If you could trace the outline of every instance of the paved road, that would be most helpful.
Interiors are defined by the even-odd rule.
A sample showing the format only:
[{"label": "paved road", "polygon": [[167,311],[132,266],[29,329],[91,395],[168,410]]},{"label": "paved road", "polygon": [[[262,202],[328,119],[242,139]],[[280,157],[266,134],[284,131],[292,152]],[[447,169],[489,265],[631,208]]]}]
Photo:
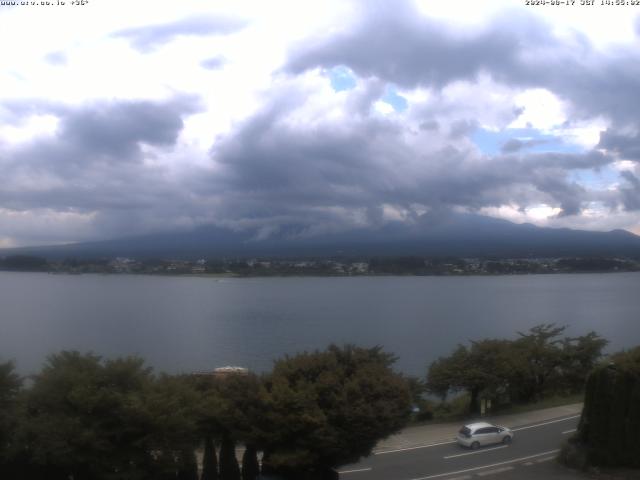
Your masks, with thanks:
[{"label": "paved road", "polygon": [[[552,463],[562,443],[576,428],[579,416],[572,415],[564,417],[552,419],[532,424],[523,425],[513,428],[515,435],[513,443],[509,445],[488,446],[475,451],[465,449],[457,445],[453,440],[457,431],[453,427],[448,438],[453,439],[429,445],[424,445],[377,452],[370,457],[356,464],[344,467],[340,472],[340,479],[348,480],[468,480],[481,478],[503,480],[530,477],[533,472],[541,472],[543,464]],[[544,473],[540,473],[541,477],[548,478]]]}]

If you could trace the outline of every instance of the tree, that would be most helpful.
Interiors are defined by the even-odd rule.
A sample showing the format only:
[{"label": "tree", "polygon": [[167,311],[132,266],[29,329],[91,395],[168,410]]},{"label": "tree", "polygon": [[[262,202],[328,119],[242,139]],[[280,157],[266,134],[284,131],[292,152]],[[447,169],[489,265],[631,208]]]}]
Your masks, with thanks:
[{"label": "tree", "polygon": [[355,461],[369,454],[379,440],[401,429],[407,422],[410,412],[410,395],[405,379],[390,368],[396,358],[377,347],[366,349],[348,345],[341,348],[332,344],[326,351],[301,354],[276,361],[273,371],[265,381],[265,406],[260,425],[269,434],[264,436],[262,445],[265,451],[263,466],[303,479],[301,472],[320,471]]},{"label": "tree", "polygon": [[235,443],[229,435],[223,435],[221,444],[220,457],[220,480],[241,480],[240,471],[235,452]]},{"label": "tree", "polygon": [[480,341],[472,341],[470,349],[460,344],[449,357],[442,357],[431,364],[427,377],[427,386],[429,391],[440,396],[444,399],[448,393],[463,390],[470,394],[469,412],[473,414],[480,411],[480,397],[494,398],[508,389],[510,380],[514,375],[512,360],[512,347],[511,342],[504,340],[487,339]]},{"label": "tree", "polygon": [[191,475],[189,463],[196,448],[199,444],[201,438],[198,421],[198,410],[200,403],[200,395],[193,387],[188,376],[180,376],[162,375],[149,386],[142,400],[144,424],[146,433],[145,446],[149,452],[161,452],[165,461],[158,466],[163,471],[184,471],[186,466],[186,474]]},{"label": "tree", "polygon": [[48,263],[45,258],[25,255],[12,255],[7,257],[2,261],[0,263],[0,268],[12,271],[46,271],[49,267]]},{"label": "tree", "polygon": [[470,346],[459,345],[450,356],[439,358],[430,365],[427,376],[427,390],[445,399],[449,392],[466,391],[470,397],[469,411],[476,414],[479,410],[479,399],[483,397],[493,399],[508,396],[511,401],[525,401],[538,400],[547,393],[573,393],[581,390],[588,373],[598,361],[607,342],[594,332],[575,338],[559,338],[567,327],[557,327],[553,324],[542,324],[532,328],[526,333],[519,333],[519,338],[515,340],[487,339],[479,341],[472,341]]},{"label": "tree", "polygon": [[242,480],[256,480],[260,472],[259,463],[258,463],[256,446],[250,444],[246,446],[246,448],[242,460]]},{"label": "tree", "polygon": [[469,363],[469,351],[464,345],[459,345],[449,357],[441,357],[430,364],[428,371],[426,384],[428,392],[438,396],[444,401],[449,393],[466,388],[466,381],[460,376],[466,369]]},{"label": "tree", "polygon": [[0,363],[0,478],[10,478],[10,463],[17,447],[15,444],[15,436],[17,425],[16,417],[18,405],[18,397],[22,384],[22,379],[16,374],[13,362]]},{"label": "tree", "polygon": [[573,441],[576,447],[584,453],[587,464],[599,466],[615,466],[640,468],[640,438],[637,434],[640,428],[640,345],[631,350],[612,355],[610,364],[597,366],[589,376],[587,381],[584,406],[576,435]]},{"label": "tree", "polygon": [[[220,452],[220,478],[230,475],[235,478],[235,471],[239,469],[235,455],[229,453],[234,447],[236,442],[243,443],[255,451],[255,446],[269,433],[258,427],[264,411],[264,404],[261,391],[262,387],[260,378],[254,374],[240,375],[232,374],[225,377],[201,377],[192,379],[193,384],[201,396],[201,400],[198,411],[198,418],[200,433],[207,439],[219,438],[224,445]],[[212,460],[216,452],[212,450]],[[223,453],[226,457],[223,463]]]},{"label": "tree", "polygon": [[29,461],[33,468],[45,470],[53,478],[128,480],[155,478],[175,478],[175,473],[190,460],[187,453],[193,452],[197,441],[194,414],[195,394],[181,378],[167,376],[156,379],[141,359],[133,357],[104,361],[98,356],[73,352],[62,352],[50,357],[40,374],[35,376],[33,386],[26,394],[26,421],[21,439],[31,453]]},{"label": "tree", "polygon": [[562,351],[561,376],[562,386],[570,393],[575,393],[583,390],[587,377],[602,356],[602,351],[609,342],[592,331],[585,335],[574,338],[567,338],[562,340]]},{"label": "tree", "polygon": [[198,472],[197,461],[196,456],[194,450],[188,448],[180,452],[179,461],[179,467],[178,469],[177,480],[198,480]]},{"label": "tree", "polygon": [[26,395],[27,411],[26,440],[32,453],[31,462],[48,470],[79,479],[88,478],[144,478],[151,467],[153,460],[147,440],[150,428],[143,393],[153,380],[150,369],[146,367],[141,359],[133,357],[103,362],[99,356],[74,352],[63,352],[50,356],[42,372],[35,377],[33,385]]},{"label": "tree", "polygon": [[218,465],[215,447],[212,437],[210,435],[206,435],[204,444],[203,467],[202,475],[201,476],[201,480],[218,480]]},{"label": "tree", "polygon": [[518,332],[520,338],[515,341],[516,353],[515,360],[519,362],[519,370],[517,382],[512,392],[521,400],[528,401],[541,399],[548,384],[557,379],[559,368],[566,359],[563,355],[562,346],[562,340],[558,337],[566,330],[566,326],[557,327],[553,323],[534,326],[526,333]]}]

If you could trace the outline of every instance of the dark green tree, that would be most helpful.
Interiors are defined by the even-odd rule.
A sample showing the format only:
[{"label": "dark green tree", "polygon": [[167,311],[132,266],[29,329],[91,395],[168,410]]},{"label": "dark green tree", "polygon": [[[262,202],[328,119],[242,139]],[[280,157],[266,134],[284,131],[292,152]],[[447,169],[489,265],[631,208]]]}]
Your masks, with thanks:
[{"label": "dark green tree", "polygon": [[195,451],[200,442],[200,433],[198,421],[198,408],[200,404],[200,394],[194,389],[188,376],[179,376],[161,375],[148,389],[143,399],[144,417],[147,435],[145,439],[145,447],[152,452],[162,452],[164,461],[158,466],[169,472],[183,470],[184,460],[190,460],[190,456],[185,454]]},{"label": "dark green tree", "polygon": [[196,456],[194,451],[189,449],[185,449],[180,453],[178,461],[179,461],[177,480],[198,480],[198,472],[197,461]]},{"label": "dark green tree", "polygon": [[33,467],[50,472],[52,477],[99,480],[132,480],[152,478],[171,478],[177,470],[181,452],[194,450],[197,440],[193,415],[195,394],[180,378],[172,377],[155,378],[140,358],[127,358],[105,361],[94,355],[75,352],[62,352],[51,357],[25,396],[26,420],[21,439],[30,453],[29,461]]},{"label": "dark green tree", "polygon": [[557,327],[553,324],[542,324],[532,328],[526,333],[519,333],[519,339],[513,340],[489,339],[471,342],[470,346],[459,345],[450,356],[439,358],[430,365],[427,376],[427,390],[445,399],[449,392],[464,391],[470,395],[470,413],[478,413],[480,398],[495,399],[507,398],[511,401],[524,402],[538,400],[548,393],[573,393],[581,390],[588,373],[597,363],[607,342],[594,332],[575,338],[559,338],[567,327]]},{"label": "dark green tree", "polygon": [[518,332],[519,337],[514,343],[516,348],[513,361],[518,363],[518,374],[513,384],[512,393],[517,400],[523,401],[540,400],[548,386],[553,386],[557,383],[560,368],[566,359],[563,354],[561,334],[566,330],[566,326],[557,327],[554,323],[534,326],[526,333]]},{"label": "dark green tree", "polygon": [[0,478],[9,478],[12,471],[12,465],[16,451],[19,447],[15,442],[16,428],[17,430],[18,397],[22,384],[22,379],[16,374],[13,362],[0,363]]},{"label": "dark green tree", "polygon": [[206,435],[204,443],[203,466],[201,480],[218,480],[218,464],[214,441],[210,435]]},{"label": "dark green tree", "polygon": [[324,351],[301,354],[276,361],[273,371],[266,380],[264,396],[265,406],[259,423],[268,434],[263,439],[262,447],[266,452],[262,465],[294,477],[303,478],[302,472],[319,472],[351,462],[369,454],[379,440],[401,429],[407,422],[410,412],[410,395],[406,380],[390,368],[396,359],[378,347],[367,349],[348,345],[343,348],[333,345]]},{"label": "dark green tree", "polygon": [[255,446],[250,444],[246,446],[246,447],[242,460],[242,480],[256,480],[260,472],[259,464],[257,456],[257,451]]},{"label": "dark green tree", "polygon": [[602,351],[608,342],[593,331],[583,336],[563,339],[561,346],[562,350],[562,361],[560,369],[560,375],[561,387],[569,393],[575,393],[583,391],[587,377],[602,357]]},{"label": "dark green tree", "polygon": [[587,381],[584,406],[577,433],[573,441],[585,454],[587,463],[596,466],[614,466],[640,468],[640,437],[638,433],[640,429],[640,345],[631,350],[613,355],[609,364],[596,367],[589,376]]},{"label": "dark green tree", "polygon": [[240,471],[235,452],[235,443],[230,435],[223,435],[221,443],[220,456],[220,480],[240,480],[241,478]]},{"label": "dark green tree", "polygon": [[[201,400],[198,414],[200,429],[204,437],[216,438],[220,441],[225,440],[225,455],[231,442],[254,446],[260,443],[261,439],[266,435],[265,430],[260,428],[259,423],[264,411],[264,405],[261,395],[261,383],[260,378],[253,374],[233,374],[223,377],[201,376],[191,379],[201,396]],[[221,445],[219,470],[221,479],[224,475],[235,475],[236,468],[232,465],[233,461],[237,465],[235,457],[228,456],[229,466],[223,467],[223,450]]]},{"label": "dark green tree", "polygon": [[511,342],[504,340],[487,339],[480,341],[472,341],[470,349],[460,344],[449,357],[442,357],[431,364],[427,376],[427,387],[429,391],[444,398],[449,392],[466,391],[470,394],[469,413],[477,413],[480,409],[480,397],[495,399],[500,394],[506,392],[509,386],[509,382],[515,375],[513,367],[512,348]]},{"label": "dark green tree", "polygon": [[76,478],[144,478],[153,460],[145,441],[149,431],[146,419],[142,393],[152,380],[150,370],[143,365],[143,360],[136,358],[127,358],[104,362],[99,357],[89,354],[83,355],[77,352],[63,352],[50,357],[40,374],[35,377],[33,385],[26,395],[27,419],[24,439],[32,455],[31,461],[45,469]]}]

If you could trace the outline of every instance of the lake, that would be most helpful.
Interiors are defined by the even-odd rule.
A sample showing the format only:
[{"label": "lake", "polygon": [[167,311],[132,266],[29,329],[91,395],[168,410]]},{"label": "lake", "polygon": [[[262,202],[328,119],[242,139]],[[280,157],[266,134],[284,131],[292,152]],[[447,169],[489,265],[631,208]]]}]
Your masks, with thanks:
[{"label": "lake", "polygon": [[380,345],[399,357],[395,368],[409,374],[424,375],[429,362],[450,352],[458,343],[481,338],[511,338],[537,324],[552,322],[568,326],[567,335],[578,336],[593,330],[610,340],[609,352],[640,344],[640,273],[466,277],[223,278],[173,277],[112,275],[59,275],[0,272],[0,360],[14,359],[21,374],[38,371],[47,355],[66,348],[93,352],[108,357],[137,354],[158,370],[172,373],[204,370],[227,365],[244,366],[256,371],[267,371],[275,358],[305,350],[322,349],[331,343],[354,343],[360,346]]}]

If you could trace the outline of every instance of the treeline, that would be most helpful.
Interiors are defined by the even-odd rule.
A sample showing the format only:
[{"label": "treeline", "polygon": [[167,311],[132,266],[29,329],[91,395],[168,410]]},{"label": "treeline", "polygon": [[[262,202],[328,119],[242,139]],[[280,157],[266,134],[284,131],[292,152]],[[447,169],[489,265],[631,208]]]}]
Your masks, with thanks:
[{"label": "treeline", "polygon": [[[17,375],[12,363],[0,364],[0,478],[28,480],[214,480],[255,480],[259,473],[277,473],[281,478],[312,479],[337,478],[333,467],[352,462],[370,453],[377,441],[401,429],[409,419],[411,402],[407,379],[391,370],[395,357],[378,348],[330,347],[324,351],[306,353],[277,360],[271,372],[263,375],[156,375],[140,358],[130,357],[106,360],[94,355],[66,351],[50,356],[41,371],[26,381]],[[236,458],[236,446],[244,447],[241,469]]]},{"label": "treeline", "polygon": [[519,332],[517,339],[488,339],[472,342],[468,345],[459,345],[449,356],[440,358],[431,364],[428,370],[426,387],[428,391],[443,398],[454,392],[466,392],[469,396],[469,413],[476,413],[480,411],[481,400],[489,400],[494,407],[506,404],[536,402],[550,395],[565,395],[582,392],[589,372],[597,365],[608,342],[593,331],[580,337],[563,337],[566,327],[549,324],[542,324],[532,328],[526,333]]},{"label": "treeline", "polygon": [[299,260],[276,258],[250,259],[206,259],[190,260],[109,258],[48,260],[40,257],[25,255],[14,255],[0,258],[0,270],[15,271],[45,271],[55,273],[115,273],[187,275],[279,276],[416,275],[504,275],[601,272],[631,272],[640,270],[639,260],[595,257],[544,259],[509,259],[489,258],[475,259],[451,257],[393,256],[370,258],[320,258]]},{"label": "treeline", "polygon": [[11,255],[4,258],[0,257],[0,270],[15,271],[48,271],[50,268],[48,261],[44,258],[26,255]]}]

